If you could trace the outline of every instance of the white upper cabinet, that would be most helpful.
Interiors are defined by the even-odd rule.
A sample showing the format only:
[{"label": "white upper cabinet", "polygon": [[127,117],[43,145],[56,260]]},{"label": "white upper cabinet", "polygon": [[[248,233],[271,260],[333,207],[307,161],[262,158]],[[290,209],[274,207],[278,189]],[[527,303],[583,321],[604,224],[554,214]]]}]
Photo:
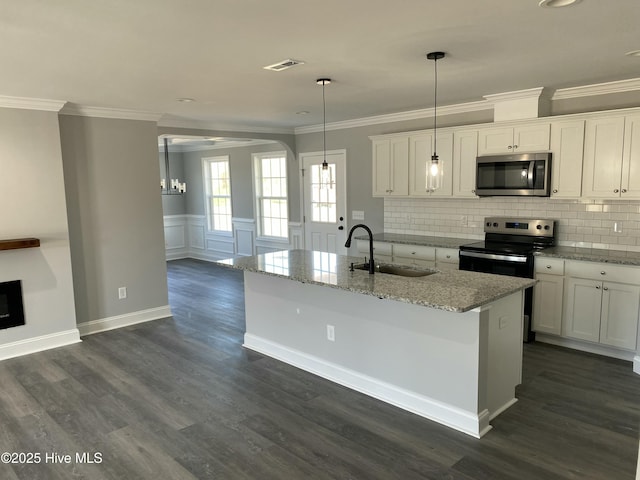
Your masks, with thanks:
[{"label": "white upper cabinet", "polygon": [[625,117],[625,127],[622,172],[621,197],[626,198],[636,199],[640,198],[640,115],[633,115]]},{"label": "white upper cabinet", "polygon": [[582,169],[584,142],[584,132],[585,124],[584,120],[552,122],[551,129],[550,147],[552,152],[552,173],[551,178],[552,182],[551,197],[556,198],[580,198],[582,187]]},{"label": "white upper cabinet", "polygon": [[478,155],[486,155],[512,153],[522,153],[542,151],[548,151],[550,144],[550,123],[535,123],[537,124],[524,125],[512,127],[495,127],[479,129]]},{"label": "white upper cabinet", "polygon": [[[625,116],[620,116],[590,119],[586,121],[585,134],[585,145],[583,169],[583,196],[593,198],[621,198],[625,189],[624,196],[629,196],[628,187],[629,182],[639,183],[638,172],[633,176],[632,164],[635,159],[635,169],[638,170],[638,145],[634,149],[631,144],[633,131],[633,124],[637,122],[637,117],[629,117],[631,126],[628,137],[625,142]],[[625,166],[629,166],[629,174],[624,188],[622,185],[623,160],[627,160]],[[629,148],[625,151],[628,142]],[[637,137],[639,132],[635,132]]]},{"label": "white upper cabinet", "polygon": [[408,137],[400,137],[396,138],[376,139],[372,142],[373,155],[373,183],[372,188],[373,196],[406,196],[408,193],[408,150],[409,144]]},{"label": "white upper cabinet", "polygon": [[453,195],[456,197],[475,197],[476,177],[476,159],[478,155],[478,129],[472,130],[455,130],[453,136]]},{"label": "white upper cabinet", "polygon": [[433,138],[433,132],[409,136],[409,195],[413,196],[436,197],[444,196],[449,198],[452,194],[453,176],[454,175],[453,164],[453,133],[447,132],[437,134],[437,142],[436,146],[440,165],[443,170],[442,183],[441,187],[434,191],[428,191],[426,187],[427,179],[427,162],[431,162],[431,157],[434,151]]}]

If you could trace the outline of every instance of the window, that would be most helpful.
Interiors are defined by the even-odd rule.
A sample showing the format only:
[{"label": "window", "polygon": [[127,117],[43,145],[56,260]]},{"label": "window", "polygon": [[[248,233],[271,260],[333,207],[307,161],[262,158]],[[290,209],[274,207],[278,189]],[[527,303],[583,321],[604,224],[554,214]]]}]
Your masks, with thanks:
[{"label": "window", "polygon": [[[321,223],[336,223],[337,219],[337,207],[336,188],[325,189],[321,188],[322,165],[311,165],[311,221]],[[336,164],[331,163],[328,168],[331,170],[332,178],[336,179]]]},{"label": "window", "polygon": [[232,232],[231,188],[229,162],[228,156],[220,156],[222,157],[203,158],[203,169],[204,187],[206,203],[205,207],[208,220],[208,227],[209,231],[225,232]]},{"label": "window", "polygon": [[258,224],[258,234],[262,236],[288,238],[288,212],[286,160],[286,152],[272,152],[272,153],[253,154],[254,162],[256,205],[256,213]]}]

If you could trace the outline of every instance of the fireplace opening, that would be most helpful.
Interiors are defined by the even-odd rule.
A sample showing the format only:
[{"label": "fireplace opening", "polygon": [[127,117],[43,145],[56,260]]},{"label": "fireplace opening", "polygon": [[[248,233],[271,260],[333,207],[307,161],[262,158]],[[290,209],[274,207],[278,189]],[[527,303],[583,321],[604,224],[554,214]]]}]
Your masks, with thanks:
[{"label": "fireplace opening", "polygon": [[5,329],[26,324],[25,323],[21,281],[19,280],[0,283],[0,329]]}]

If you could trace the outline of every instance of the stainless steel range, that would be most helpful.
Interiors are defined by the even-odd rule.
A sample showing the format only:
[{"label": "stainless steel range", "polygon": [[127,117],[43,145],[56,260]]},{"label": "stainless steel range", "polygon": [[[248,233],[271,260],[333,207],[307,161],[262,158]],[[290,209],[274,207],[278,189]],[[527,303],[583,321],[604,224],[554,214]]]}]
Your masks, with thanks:
[{"label": "stainless steel range", "polygon": [[[490,217],[485,219],[484,230],[486,240],[460,246],[459,251],[460,269],[465,270],[529,278],[534,278],[534,252],[541,249],[555,245],[555,220],[505,217]],[[532,298],[533,288],[527,288],[525,294],[523,340],[527,342],[535,339],[535,334],[531,330]]]}]

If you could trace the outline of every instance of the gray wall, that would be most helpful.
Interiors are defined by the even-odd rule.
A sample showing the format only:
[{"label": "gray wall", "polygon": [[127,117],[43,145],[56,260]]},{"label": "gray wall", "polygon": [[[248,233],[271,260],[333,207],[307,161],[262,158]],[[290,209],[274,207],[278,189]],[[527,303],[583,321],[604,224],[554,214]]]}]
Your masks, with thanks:
[{"label": "gray wall", "polygon": [[[60,127],[67,199],[77,317],[81,323],[168,305],[162,211],[159,190],[160,175],[158,162],[157,127],[154,122],[60,115]],[[118,301],[118,289],[121,285],[128,288],[128,299]]]},{"label": "gray wall", "polygon": [[0,240],[35,237],[40,239],[41,247],[18,250],[0,251],[0,282],[16,280],[22,280],[26,325],[0,331],[0,346],[41,336],[76,330],[76,325],[67,213],[64,192],[64,181],[57,112],[51,112],[4,108],[0,108],[0,175],[2,179],[0,210]]}]

